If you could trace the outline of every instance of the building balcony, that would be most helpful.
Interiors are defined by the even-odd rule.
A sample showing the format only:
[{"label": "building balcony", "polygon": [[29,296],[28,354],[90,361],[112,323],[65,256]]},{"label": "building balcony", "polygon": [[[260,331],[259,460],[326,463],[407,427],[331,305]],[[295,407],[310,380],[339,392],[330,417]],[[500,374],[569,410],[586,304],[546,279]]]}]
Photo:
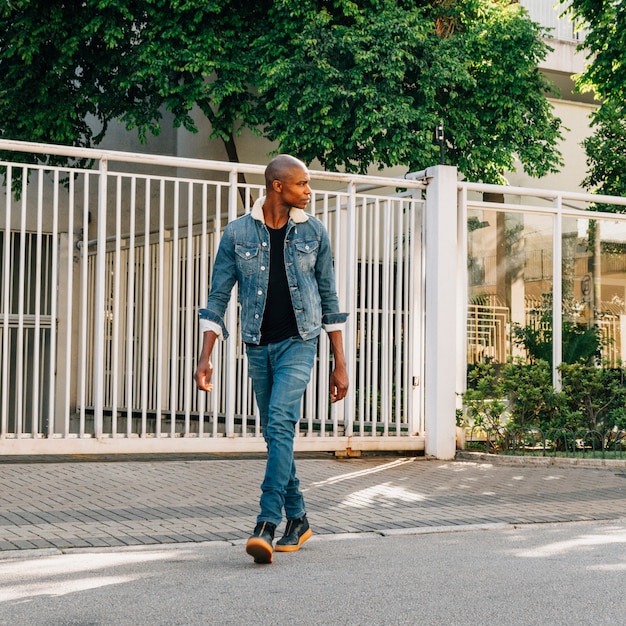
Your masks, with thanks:
[{"label": "building balcony", "polygon": [[573,92],[573,76],[584,71],[587,61],[585,52],[578,49],[579,44],[585,40],[585,29],[578,29],[569,16],[564,14],[567,6],[561,4],[556,0],[520,0],[520,4],[527,9],[531,19],[549,30],[548,43],[552,49],[539,67],[559,88],[563,99],[590,103],[594,103],[593,94],[588,93],[582,94]]}]

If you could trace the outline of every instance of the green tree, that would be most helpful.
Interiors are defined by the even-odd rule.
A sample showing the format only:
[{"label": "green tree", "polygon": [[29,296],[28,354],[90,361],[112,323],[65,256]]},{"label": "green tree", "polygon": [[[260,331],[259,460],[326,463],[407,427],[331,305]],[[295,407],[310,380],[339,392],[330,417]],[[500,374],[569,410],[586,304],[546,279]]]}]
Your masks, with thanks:
[{"label": "green tree", "polygon": [[[626,195],[626,178],[623,173],[626,162],[626,125],[624,121],[626,96],[626,4],[620,0],[572,0],[570,13],[586,31],[586,37],[580,48],[586,51],[588,64],[584,72],[578,77],[577,88],[581,91],[593,91],[602,104],[592,116],[593,135],[583,143],[587,154],[588,173],[582,184],[600,193],[614,195]],[[621,209],[604,205],[600,208],[616,211]]]},{"label": "green tree", "polygon": [[[587,156],[587,175],[582,183],[586,188],[595,190],[599,193],[609,195],[626,195],[626,106],[622,103],[617,104],[610,100],[602,104],[598,110],[592,114],[592,122],[593,134],[582,142]],[[599,210],[614,212],[623,212],[625,208],[617,205],[599,204],[594,207]]]},{"label": "green tree", "polygon": [[212,137],[224,139],[230,159],[237,159],[235,134],[245,126],[279,143],[280,150],[296,153],[308,163],[316,157],[327,168],[363,172],[371,165],[420,169],[439,160],[439,148],[433,142],[434,127],[443,120],[446,134],[446,159],[470,178],[494,182],[519,159],[527,173],[538,176],[557,170],[561,163],[557,145],[561,127],[545,95],[551,88],[536,67],[548,52],[542,29],[531,21],[519,4],[506,0],[367,0],[358,3],[347,0],[261,0],[253,4],[239,0],[70,0],[53,3],[13,0],[0,6],[0,137],[89,146],[101,141],[111,120],[120,120],[142,137],[159,132],[164,110],[172,113],[175,125],[195,131],[197,110],[211,122]]},{"label": "green tree", "polygon": [[609,99],[622,103],[626,98],[626,4],[621,0],[560,0],[562,4],[571,4],[568,12],[586,32],[585,39],[580,48],[586,52],[589,63],[578,79],[578,85],[581,90],[593,90],[600,99]]},{"label": "green tree", "polygon": [[140,139],[160,132],[164,110],[170,112],[175,126],[196,131],[192,110],[197,106],[212,124],[212,136],[223,139],[233,160],[237,160],[233,135],[236,122],[247,117],[253,104],[249,55],[253,33],[246,23],[259,19],[261,5],[240,0],[168,0],[68,0],[46,3],[30,0],[16,0],[0,4],[0,137],[92,147],[102,140],[111,121],[119,120],[138,132]]}]

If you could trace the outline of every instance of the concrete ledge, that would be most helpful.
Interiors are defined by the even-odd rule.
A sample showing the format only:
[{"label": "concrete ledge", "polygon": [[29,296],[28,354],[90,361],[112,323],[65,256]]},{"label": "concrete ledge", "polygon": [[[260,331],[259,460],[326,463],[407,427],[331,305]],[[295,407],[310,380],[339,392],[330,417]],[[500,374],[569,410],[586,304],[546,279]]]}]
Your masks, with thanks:
[{"label": "concrete ledge", "polygon": [[607,468],[626,469],[626,459],[600,459],[570,458],[546,456],[539,457],[527,456],[514,456],[490,454],[477,452],[461,451],[457,451],[455,459],[461,461],[488,462],[497,465],[525,465],[530,466],[534,465],[543,467],[548,466],[572,468],[570,467],[593,468]]}]

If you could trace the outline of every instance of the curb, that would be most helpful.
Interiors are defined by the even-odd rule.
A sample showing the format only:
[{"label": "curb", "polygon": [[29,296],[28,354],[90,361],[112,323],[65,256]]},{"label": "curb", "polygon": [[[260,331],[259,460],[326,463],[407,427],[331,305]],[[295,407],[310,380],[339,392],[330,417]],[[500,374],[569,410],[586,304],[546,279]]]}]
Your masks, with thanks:
[{"label": "curb", "polygon": [[[315,535],[310,539],[310,543],[332,541],[409,536],[509,530],[522,527],[553,525],[576,524],[586,525],[601,523],[621,523],[626,524],[626,518],[604,519],[572,520],[541,522],[509,522],[419,527],[358,532],[352,532]],[[99,554],[103,552],[121,553],[128,552],[151,552],[167,550],[208,548],[213,549],[242,548],[245,544],[244,540],[225,541],[179,542],[145,545],[88,547],[82,548],[48,548],[21,550],[0,551],[0,563],[10,561],[53,556],[68,556],[76,554]]]},{"label": "curb", "polygon": [[460,461],[484,461],[489,462],[495,465],[515,465],[538,466],[544,467],[551,466],[556,467],[571,468],[575,467],[593,469],[626,469],[626,459],[596,459],[549,457],[511,456],[458,450],[455,456],[455,460]]}]

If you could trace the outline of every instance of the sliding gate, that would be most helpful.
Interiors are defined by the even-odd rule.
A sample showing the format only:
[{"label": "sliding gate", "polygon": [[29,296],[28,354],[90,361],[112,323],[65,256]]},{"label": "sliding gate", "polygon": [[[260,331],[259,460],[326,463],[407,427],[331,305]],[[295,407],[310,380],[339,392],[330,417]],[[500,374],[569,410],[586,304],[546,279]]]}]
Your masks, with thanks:
[{"label": "sliding gate", "polygon": [[[248,211],[263,189],[263,167],[0,141],[1,149],[13,151],[15,159],[0,162],[4,183],[0,219],[0,454],[44,453],[256,451],[265,449],[238,331],[215,347],[214,392],[207,394],[194,388],[193,372],[199,348],[197,309],[205,304],[214,256],[225,224]],[[424,449],[421,387],[422,253],[423,182],[311,171],[313,195],[309,210],[326,224],[332,243],[340,303],[349,316],[344,338],[350,378],[350,391],[345,401],[331,406],[328,401],[329,344],[322,336],[312,379],[305,395],[296,446],[300,450]],[[28,163],[20,157],[22,152],[63,155],[75,159],[91,159],[92,167],[53,167]],[[237,331],[238,314],[235,292],[227,313],[229,329]]]}]

